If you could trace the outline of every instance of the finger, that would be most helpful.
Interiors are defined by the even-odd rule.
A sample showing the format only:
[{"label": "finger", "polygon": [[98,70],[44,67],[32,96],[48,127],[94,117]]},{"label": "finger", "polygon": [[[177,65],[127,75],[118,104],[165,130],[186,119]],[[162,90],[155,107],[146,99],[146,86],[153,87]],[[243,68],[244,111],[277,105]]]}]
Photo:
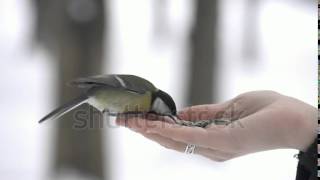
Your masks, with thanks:
[{"label": "finger", "polygon": [[145,119],[141,119],[143,118],[135,117],[137,118],[123,119],[118,119],[116,120],[118,125],[126,127],[137,132],[143,132],[147,129],[153,128],[155,126],[151,123],[152,121]]},{"label": "finger", "polygon": [[162,121],[170,123],[175,123],[175,122],[171,117],[162,115],[158,115],[153,113],[147,113],[145,114],[121,114],[117,116],[116,120],[116,124],[122,126],[126,126],[126,123],[130,121],[135,121],[137,119],[144,119],[150,121]]},{"label": "finger", "polygon": [[226,103],[214,104],[212,104],[200,105],[188,107],[183,109],[178,112],[178,116],[180,119],[187,120],[204,120],[208,119],[217,118],[221,117],[224,112],[225,112],[227,107],[228,107],[228,102],[224,102]]},{"label": "finger", "polygon": [[[152,114],[147,114],[143,116],[132,116],[128,118],[125,116],[118,116],[116,120],[116,123],[117,125],[131,128],[142,128],[146,126],[153,125],[147,122],[154,121],[161,121],[173,124],[176,122],[173,119],[168,116],[163,116]],[[149,128],[151,128],[150,126]]]},{"label": "finger", "polygon": [[169,123],[173,123],[172,124],[176,122],[174,121],[173,117],[166,115],[160,115],[152,113],[147,113],[145,117],[146,120],[153,121],[161,121]]},{"label": "finger", "polygon": [[[185,152],[186,147],[187,145],[186,143],[182,143],[156,134],[144,133],[142,133],[143,136],[151,140],[156,142],[162,146],[169,149],[175,150],[179,152]],[[204,156],[212,160],[220,162],[227,160],[232,158],[232,155],[229,153],[224,152],[217,150],[213,150],[209,148],[198,146],[196,146],[194,153],[200,155]]]},{"label": "finger", "polygon": [[120,126],[124,126],[127,127],[127,124],[128,118],[121,117],[117,117],[116,122],[116,124]]},{"label": "finger", "polygon": [[215,161],[220,162],[224,159],[223,158],[218,156],[219,155],[213,154],[216,153],[212,150],[208,148],[196,147],[195,149],[195,153],[203,156],[209,158],[209,159]]},{"label": "finger", "polygon": [[175,150],[179,152],[184,152],[186,147],[186,144],[181,142],[175,141],[169,138],[164,137],[157,134],[146,133],[142,133],[143,136],[151,140],[156,142],[162,146],[169,149]]},{"label": "finger", "polygon": [[150,121],[145,119],[135,118],[137,119],[120,120],[122,125],[129,128],[134,131],[142,133],[147,132],[145,133],[150,133],[157,134],[170,139],[188,144],[194,144],[199,146],[208,147],[215,149],[218,149],[224,151],[229,151],[233,152],[235,148],[234,142],[232,138],[230,138],[228,131],[227,133],[228,128],[223,128],[216,126],[210,127],[209,129],[205,129],[197,127],[190,127],[182,126],[174,124],[170,124],[162,121]]},{"label": "finger", "polygon": [[210,149],[211,148],[200,147],[196,147],[195,150],[195,154],[198,154],[206,157],[210,159],[211,160],[219,162],[222,162],[230,159],[234,157],[233,156],[231,153],[227,153],[222,151]]},{"label": "finger", "polygon": [[127,122],[129,121],[133,121],[138,118],[142,118],[146,116],[142,114],[118,114],[116,118],[116,124],[120,126],[127,126]]},{"label": "finger", "polygon": [[152,123],[152,128],[147,128],[147,133],[153,133],[158,134],[165,137],[170,138],[174,140],[183,142],[189,144],[195,144],[199,145],[200,142],[202,142],[202,139],[206,138],[206,130],[202,128],[193,127],[191,128],[189,127],[166,123],[164,122],[155,121],[153,122]]},{"label": "finger", "polygon": [[164,122],[155,121],[153,122],[149,122],[153,125],[150,125],[146,130],[146,132],[158,134],[165,137],[170,138],[177,141],[183,142],[187,144],[194,144],[200,146],[209,147],[215,149],[219,149],[224,150],[227,148],[231,148],[228,132],[225,131],[229,128],[222,128],[210,129],[210,131],[206,129],[197,127],[190,127],[177,125],[173,124],[169,124]]}]

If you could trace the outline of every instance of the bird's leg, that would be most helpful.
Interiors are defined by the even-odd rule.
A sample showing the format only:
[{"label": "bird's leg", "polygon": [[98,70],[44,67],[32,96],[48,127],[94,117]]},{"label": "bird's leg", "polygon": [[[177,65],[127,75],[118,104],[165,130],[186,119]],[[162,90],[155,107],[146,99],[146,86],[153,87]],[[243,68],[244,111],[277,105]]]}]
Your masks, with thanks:
[{"label": "bird's leg", "polygon": [[169,114],[170,115],[165,115],[167,116],[172,120],[171,123],[178,124],[182,125],[182,123],[183,125],[182,120],[180,120],[177,116]]}]

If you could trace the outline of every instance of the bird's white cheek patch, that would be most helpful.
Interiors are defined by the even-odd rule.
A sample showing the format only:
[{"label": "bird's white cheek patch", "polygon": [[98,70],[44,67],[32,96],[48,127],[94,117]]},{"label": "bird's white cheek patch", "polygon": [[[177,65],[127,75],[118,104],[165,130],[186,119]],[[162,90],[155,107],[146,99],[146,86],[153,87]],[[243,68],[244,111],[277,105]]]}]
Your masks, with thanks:
[{"label": "bird's white cheek patch", "polygon": [[162,114],[169,114],[171,112],[167,105],[164,103],[162,99],[158,98],[156,98],[153,103],[152,108],[155,112]]}]

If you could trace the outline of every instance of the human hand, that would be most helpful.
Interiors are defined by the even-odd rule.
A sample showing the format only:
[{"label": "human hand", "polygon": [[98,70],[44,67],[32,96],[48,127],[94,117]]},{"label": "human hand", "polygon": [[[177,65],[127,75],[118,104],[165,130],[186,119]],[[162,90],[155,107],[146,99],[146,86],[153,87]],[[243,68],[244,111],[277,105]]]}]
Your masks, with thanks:
[{"label": "human hand", "polygon": [[296,99],[270,91],[255,91],[242,94],[233,99],[223,103],[217,104],[193,106],[180,111],[178,115],[180,119],[191,121],[225,118],[230,119],[232,123],[225,125],[210,125],[205,128],[195,127],[188,127],[170,123],[170,118],[166,117],[157,117],[152,120],[145,118],[132,118],[126,119],[118,118],[117,123],[122,126],[125,126],[135,131],[167,148],[183,152],[187,144],[196,144],[195,153],[202,155],[215,161],[223,161],[247,154],[267,150],[282,148],[291,148],[303,151],[311,144],[316,136],[317,116],[317,109]]}]

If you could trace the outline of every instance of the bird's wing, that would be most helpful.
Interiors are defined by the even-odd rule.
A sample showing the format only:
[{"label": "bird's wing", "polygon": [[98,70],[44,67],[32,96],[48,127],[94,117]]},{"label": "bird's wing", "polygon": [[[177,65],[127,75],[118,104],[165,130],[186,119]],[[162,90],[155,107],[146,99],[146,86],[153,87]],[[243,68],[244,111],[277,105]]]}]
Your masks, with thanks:
[{"label": "bird's wing", "polygon": [[39,123],[41,123],[49,119],[56,119],[60,117],[66,113],[85,103],[88,101],[88,97],[86,95],[82,95],[68,102],[54,110],[50,113],[48,114],[39,121]]},{"label": "bird's wing", "polygon": [[131,75],[120,75],[113,74],[109,75],[101,75],[88,77],[84,78],[80,78],[70,82],[70,85],[75,86],[81,88],[89,88],[99,86],[105,86],[113,88],[127,90],[142,94],[146,92],[147,91],[152,91],[152,92],[157,90],[155,86],[150,82],[147,80],[137,76]]}]

